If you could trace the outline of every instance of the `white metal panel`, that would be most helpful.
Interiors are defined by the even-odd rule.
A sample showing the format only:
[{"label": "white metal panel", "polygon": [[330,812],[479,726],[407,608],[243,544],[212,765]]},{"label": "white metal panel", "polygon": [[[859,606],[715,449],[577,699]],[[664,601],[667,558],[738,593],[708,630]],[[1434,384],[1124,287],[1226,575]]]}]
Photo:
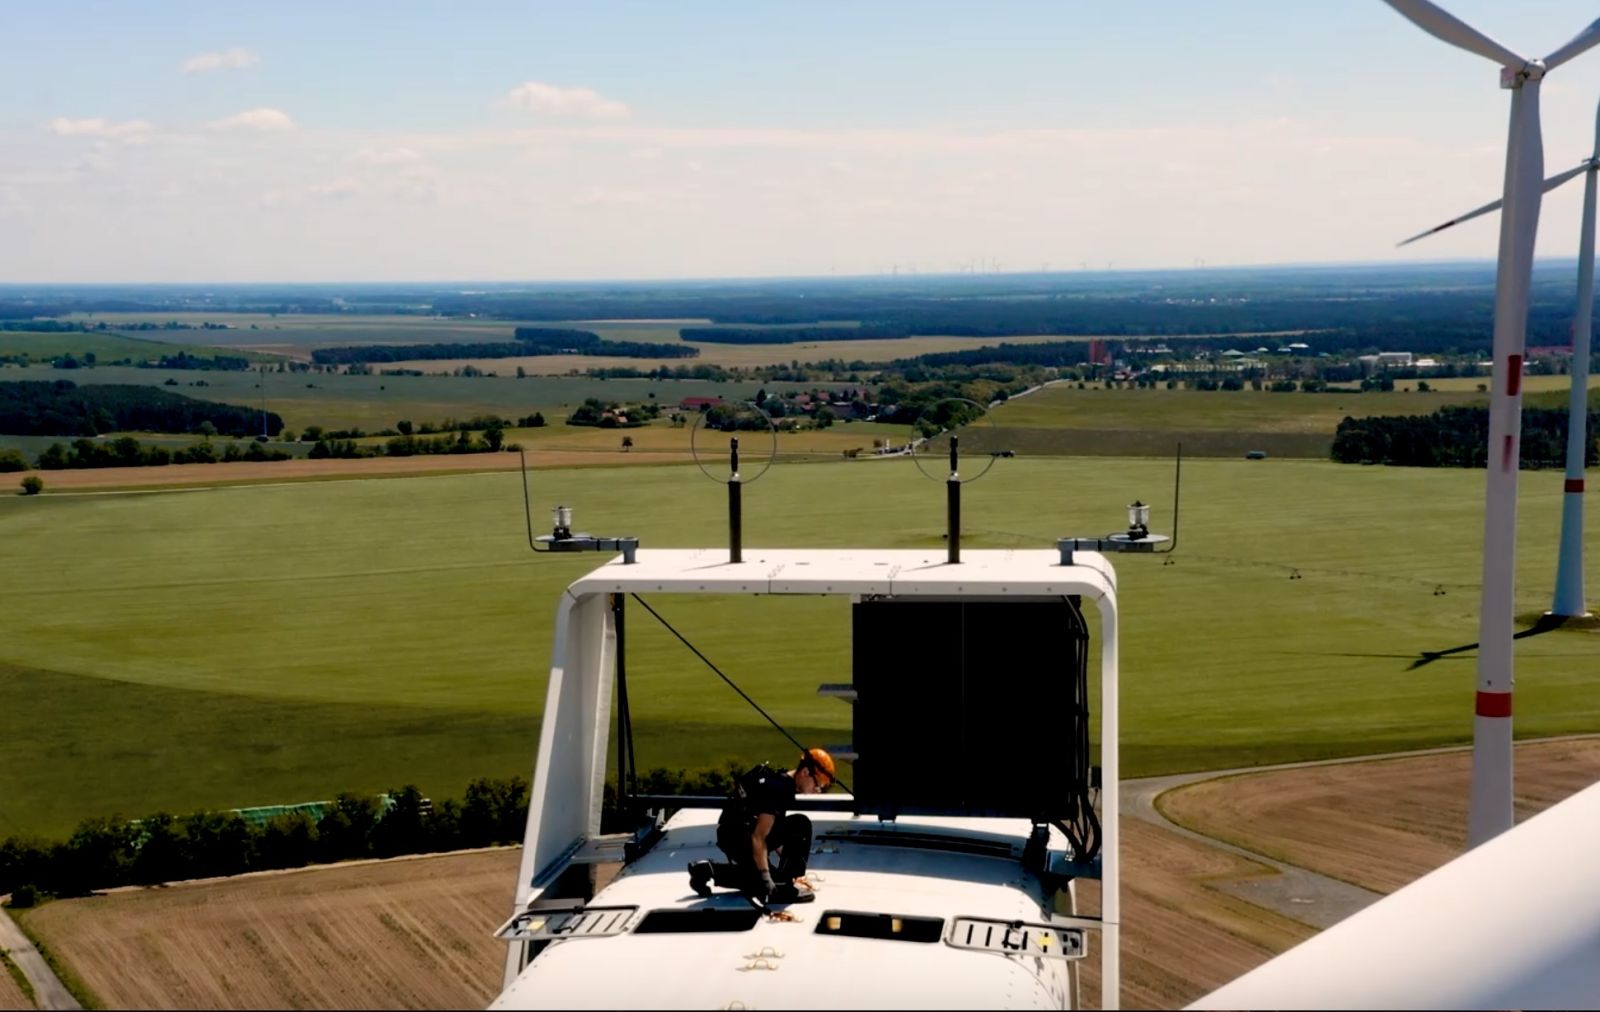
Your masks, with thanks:
[{"label": "white metal panel", "polygon": [[[957,949],[942,942],[924,943],[817,935],[817,919],[828,909],[938,917],[948,922],[962,915],[1034,922],[1042,919],[1036,885],[1014,859],[823,840],[828,831],[853,827],[878,828],[877,819],[814,814],[819,847],[810,864],[819,891],[816,902],[789,908],[800,919],[793,923],[760,922],[752,931],[721,934],[633,935],[559,943],[545,950],[495,1003],[494,1008],[725,1008],[736,1002],[752,1008],[1063,1008],[1069,979],[1064,962]],[[664,841],[594,898],[595,904],[637,906],[643,911],[714,904],[738,907],[744,902],[731,892],[704,901],[689,891],[685,866],[694,859],[720,857],[713,844],[715,812],[686,810],[673,818]],[[901,819],[901,827],[1008,840],[1020,848],[1031,829],[1026,819]],[[1053,832],[1053,846],[1065,846],[1064,838]]]},{"label": "white metal panel", "polygon": [[1109,563],[1097,553],[1078,553],[1073,566],[1061,566],[1055,550],[973,550],[962,552],[962,563],[950,565],[939,550],[873,549],[812,550],[746,548],[741,564],[728,563],[725,551],[704,549],[639,549],[635,565],[625,565],[619,557],[574,582],[567,591],[573,596],[610,592],[844,594],[877,593],[918,594],[965,594],[978,596],[1085,595],[1097,600],[1116,584]]},{"label": "white metal panel", "polygon": [[1413,1009],[1592,1008],[1600,1004],[1600,861],[1596,860],[1596,841],[1600,839],[1600,784],[1596,784],[1485,843],[1193,1004],[1196,1009],[1280,1008],[1287,1009],[1334,1008]]}]

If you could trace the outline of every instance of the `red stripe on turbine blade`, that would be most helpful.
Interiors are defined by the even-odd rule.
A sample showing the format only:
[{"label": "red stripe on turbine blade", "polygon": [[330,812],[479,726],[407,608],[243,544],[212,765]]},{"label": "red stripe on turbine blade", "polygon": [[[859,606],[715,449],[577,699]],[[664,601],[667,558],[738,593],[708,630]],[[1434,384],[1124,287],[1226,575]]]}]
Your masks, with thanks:
[{"label": "red stripe on turbine blade", "polygon": [[1522,367],[1523,359],[1521,355],[1510,355],[1507,359],[1507,396],[1518,396],[1520,392],[1520,387],[1522,376]]},{"label": "red stripe on turbine blade", "polygon": [[1582,477],[1575,479],[1565,479],[1564,490],[1567,493],[1583,493],[1585,489],[1585,481]]},{"label": "red stripe on turbine blade", "polygon": [[1514,437],[1507,434],[1504,438],[1502,457],[1502,470],[1506,471],[1510,470],[1512,466],[1514,446]]},{"label": "red stripe on turbine blade", "polygon": [[1512,716],[1512,694],[1508,692],[1503,693],[1478,691],[1476,695],[1475,712],[1477,716],[1496,718],[1508,718]]}]

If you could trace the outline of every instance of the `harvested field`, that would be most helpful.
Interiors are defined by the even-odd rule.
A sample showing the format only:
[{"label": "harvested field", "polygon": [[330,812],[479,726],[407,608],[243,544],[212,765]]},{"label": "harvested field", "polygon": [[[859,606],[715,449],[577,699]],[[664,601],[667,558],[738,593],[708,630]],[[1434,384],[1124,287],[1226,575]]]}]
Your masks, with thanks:
[{"label": "harvested field", "polygon": [[58,955],[106,1008],[483,1008],[498,991],[505,947],[491,936],[507,912],[519,851],[504,850],[361,864],[136,890],[50,904],[25,914],[25,925]]},{"label": "harvested field", "polygon": [[[0,987],[0,1012],[13,1012],[13,1010],[32,1010],[35,1006],[23,991],[13,976],[12,964],[0,958]],[[7,916],[1,912],[0,916]]]},{"label": "harvested field", "polygon": [[[1277,874],[1264,866],[1203,845],[1130,817],[1121,820],[1123,867],[1122,1008],[1181,1008],[1316,933],[1312,928],[1229,895],[1214,887],[1221,882]],[[1083,963],[1083,1005],[1089,1008],[1099,1007],[1098,937],[1090,937],[1090,957]],[[1098,883],[1085,883],[1079,899],[1087,912],[1098,913]]]},{"label": "harvested field", "polygon": [[[1195,831],[1379,892],[1390,893],[1463,852],[1470,782],[1470,752],[1306,768],[1232,777],[1180,788],[1162,796],[1156,803],[1164,815]],[[1600,739],[1524,743],[1516,748],[1516,816],[1520,822],[1600,779]]]}]

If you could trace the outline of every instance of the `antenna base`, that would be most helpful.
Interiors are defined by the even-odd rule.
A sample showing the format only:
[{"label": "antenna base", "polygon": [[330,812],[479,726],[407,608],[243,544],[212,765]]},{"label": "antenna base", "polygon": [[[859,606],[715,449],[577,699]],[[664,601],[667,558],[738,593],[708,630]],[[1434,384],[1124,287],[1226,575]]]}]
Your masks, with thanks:
[{"label": "antenna base", "polygon": [[1085,538],[1065,537],[1058,540],[1057,547],[1061,555],[1061,566],[1072,565],[1073,551],[1118,552],[1154,552],[1158,545],[1168,542],[1170,538],[1164,535],[1147,535],[1135,538],[1127,534],[1115,534],[1107,537],[1095,538]]},{"label": "antenna base", "polygon": [[562,537],[551,535],[540,535],[534,540],[544,546],[542,551],[569,553],[591,551],[621,551],[625,564],[635,564],[639,539],[633,536],[613,537],[599,537],[583,533],[577,533]]}]

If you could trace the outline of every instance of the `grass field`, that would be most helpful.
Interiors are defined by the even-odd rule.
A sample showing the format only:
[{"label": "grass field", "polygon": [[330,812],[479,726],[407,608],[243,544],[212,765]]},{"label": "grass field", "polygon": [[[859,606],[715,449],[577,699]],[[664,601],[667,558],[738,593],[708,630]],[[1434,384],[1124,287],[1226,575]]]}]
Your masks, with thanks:
[{"label": "grass field", "polygon": [[1071,383],[1058,383],[999,407],[991,414],[994,426],[1028,428],[1255,431],[1325,433],[1330,437],[1345,416],[1426,414],[1448,404],[1484,403],[1486,397],[1473,391],[1450,393],[1385,392],[1283,393],[1247,390],[1230,392],[1190,390],[1077,388]]},{"label": "grass field", "polygon": [[[119,323],[179,321],[197,325],[207,322],[227,322],[232,329],[163,332],[169,340],[193,340],[306,359],[314,348],[338,345],[385,343],[461,343],[511,341],[517,321],[386,315],[176,313],[172,314],[102,313],[74,318]],[[930,353],[971,349],[1001,343],[1031,343],[1066,340],[1091,340],[1085,335],[1038,335],[1002,338],[982,338],[920,335],[909,338],[765,345],[697,344],[702,354],[694,360],[556,356],[485,360],[469,359],[397,363],[392,366],[446,373],[469,363],[484,369],[513,374],[518,365],[537,375],[560,374],[574,368],[679,366],[692,362],[748,367],[835,358],[866,361],[885,361]],[[608,340],[679,344],[681,327],[711,325],[704,319],[672,319],[668,320],[532,321],[521,325],[589,330]]]},{"label": "grass field", "polygon": [[[500,377],[407,376],[271,373],[266,376],[266,406],[283,417],[288,428],[299,430],[313,423],[329,428],[359,427],[371,431],[391,426],[404,417],[418,423],[490,413],[513,417],[541,411],[556,422],[588,396],[614,401],[640,402],[653,393],[666,406],[692,396],[752,397],[761,384],[699,381],[608,380],[546,377],[514,378],[514,370],[508,370]],[[69,373],[38,366],[0,371],[0,377],[10,380],[51,380],[67,377],[80,384],[147,384],[198,398],[255,407],[261,404],[260,375],[250,371],[203,373],[105,366]],[[167,378],[177,379],[178,387],[163,387]],[[204,379],[205,388],[187,385]]]},{"label": "grass field", "polygon": [[[436,796],[455,795],[470,776],[526,772],[535,746],[557,592],[597,560],[528,555],[516,472],[458,476],[237,487],[173,494],[0,497],[0,570],[19,575],[0,586],[7,631],[0,649],[0,712],[19,715],[0,742],[0,831],[61,831],[91,813],[284,802],[414,781]],[[1187,469],[1178,564],[1123,559],[1124,761],[1129,775],[1460,742],[1469,734],[1473,654],[1465,649],[1415,667],[1421,656],[1475,640],[1482,473],[1345,467],[1322,462],[1197,461]],[[847,741],[849,709],[814,694],[817,683],[848,680],[847,601],[810,599],[661,600],[663,613],[803,738]],[[939,553],[944,494],[901,460],[779,466],[747,493],[745,544],[922,546]],[[1172,477],[1166,461],[1015,459],[967,492],[970,547],[1048,546],[1057,535],[1115,530],[1134,496],[1165,503]],[[782,755],[782,740],[667,635],[642,617],[630,625],[639,762],[673,766]],[[538,527],[551,501],[572,503],[585,530],[641,535],[647,548],[722,543],[725,497],[690,465],[661,466],[539,471],[532,485]],[[1563,630],[1519,641],[1518,731],[1545,733],[1600,728],[1600,701],[1591,690],[1596,634]],[[1519,613],[1547,608],[1561,477],[1537,473],[1523,482]]]},{"label": "grass field", "polygon": [[[198,357],[209,358],[222,354],[251,358],[261,357],[251,353],[216,348],[202,344],[136,337],[107,332],[43,333],[12,331],[0,331],[0,357],[25,355],[37,361],[69,354],[79,357],[91,353],[104,362],[127,358],[137,361],[149,360],[182,352]],[[69,371],[60,371],[57,377],[72,378],[75,374]],[[216,331],[176,332],[208,335],[220,333]],[[11,378],[0,371],[0,379]]]}]

